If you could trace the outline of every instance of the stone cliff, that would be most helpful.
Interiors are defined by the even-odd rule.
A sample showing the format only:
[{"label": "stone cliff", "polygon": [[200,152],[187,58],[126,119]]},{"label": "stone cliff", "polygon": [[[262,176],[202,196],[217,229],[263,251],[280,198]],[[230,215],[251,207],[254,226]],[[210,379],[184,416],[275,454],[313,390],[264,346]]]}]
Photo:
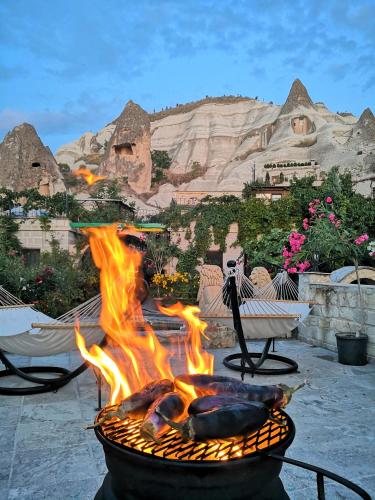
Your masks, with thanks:
[{"label": "stone cliff", "polygon": [[3,141],[0,145],[0,185],[16,191],[32,188],[37,188],[42,195],[52,195],[58,192],[65,191],[65,188],[62,177],[55,159],[48,147],[44,146],[32,125],[25,123],[16,127],[6,135]]}]

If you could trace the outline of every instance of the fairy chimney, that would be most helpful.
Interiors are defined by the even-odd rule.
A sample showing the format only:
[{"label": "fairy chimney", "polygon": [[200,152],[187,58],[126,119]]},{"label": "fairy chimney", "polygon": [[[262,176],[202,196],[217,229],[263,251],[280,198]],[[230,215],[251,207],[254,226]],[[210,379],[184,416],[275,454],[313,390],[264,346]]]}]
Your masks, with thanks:
[{"label": "fairy chimney", "polygon": [[354,129],[355,133],[360,136],[362,140],[369,141],[375,141],[375,118],[370,108],[366,108],[362,113]]},{"label": "fairy chimney", "polygon": [[15,127],[12,131],[7,134],[0,146],[0,186],[17,191],[33,188],[37,188],[42,195],[52,195],[56,193],[65,191],[65,186],[57,163],[49,148],[44,146],[33,126],[29,124],[25,123]]},{"label": "fairy chimney", "polygon": [[123,111],[116,121],[116,127],[107,148],[105,157],[100,167],[100,175],[104,175],[110,178],[116,178],[126,181],[131,189],[138,194],[148,192],[151,186],[151,174],[152,166],[150,149],[151,145],[150,122],[148,114],[138,105],[130,100],[126,105]]},{"label": "fairy chimney", "polygon": [[286,101],[282,107],[279,115],[289,114],[290,113],[299,107],[303,106],[302,107],[315,109],[314,105],[308,93],[306,88],[298,78],[293,83]]}]

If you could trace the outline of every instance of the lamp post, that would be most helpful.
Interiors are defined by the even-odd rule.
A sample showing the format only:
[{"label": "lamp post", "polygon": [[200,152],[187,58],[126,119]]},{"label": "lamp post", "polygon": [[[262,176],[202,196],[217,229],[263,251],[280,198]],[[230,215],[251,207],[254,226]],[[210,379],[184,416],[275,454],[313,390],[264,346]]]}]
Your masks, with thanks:
[{"label": "lamp post", "polygon": [[254,160],[252,167],[252,178],[253,176],[252,182],[255,183],[255,173],[256,165]]}]

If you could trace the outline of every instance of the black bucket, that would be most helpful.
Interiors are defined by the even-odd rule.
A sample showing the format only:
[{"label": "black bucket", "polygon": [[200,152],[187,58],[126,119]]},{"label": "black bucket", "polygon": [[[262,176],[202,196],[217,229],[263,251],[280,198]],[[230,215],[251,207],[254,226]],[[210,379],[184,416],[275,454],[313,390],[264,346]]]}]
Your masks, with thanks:
[{"label": "black bucket", "polygon": [[338,353],[338,361],[342,364],[355,366],[359,366],[367,364],[367,347],[368,337],[366,334],[362,334],[358,337],[352,333],[336,333],[336,337]]}]

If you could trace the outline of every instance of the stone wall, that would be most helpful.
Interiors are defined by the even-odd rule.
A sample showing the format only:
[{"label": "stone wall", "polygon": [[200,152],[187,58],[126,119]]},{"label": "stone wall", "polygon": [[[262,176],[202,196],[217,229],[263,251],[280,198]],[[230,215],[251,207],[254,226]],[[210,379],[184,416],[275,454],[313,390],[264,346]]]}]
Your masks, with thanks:
[{"label": "stone wall", "polygon": [[[305,273],[299,275],[299,291],[301,299],[316,302],[313,306],[312,311],[302,326],[299,327],[299,338],[315,345],[322,346],[333,351],[337,351],[335,333],[344,332],[355,332],[361,320],[361,311],[359,307],[358,289],[356,284],[331,283],[329,274],[317,273]],[[369,357],[375,358],[375,286],[362,286],[363,294],[365,325],[365,331],[369,337],[368,350]]]},{"label": "stone wall", "polygon": [[51,230],[47,231],[43,230],[38,219],[23,219],[19,221],[19,228],[17,235],[22,247],[26,249],[40,250],[41,252],[50,251],[51,247],[50,244],[53,238],[59,241],[61,249],[67,250],[72,254],[74,254],[76,249],[76,231],[71,229],[69,220],[64,218],[60,219],[51,219]]}]

